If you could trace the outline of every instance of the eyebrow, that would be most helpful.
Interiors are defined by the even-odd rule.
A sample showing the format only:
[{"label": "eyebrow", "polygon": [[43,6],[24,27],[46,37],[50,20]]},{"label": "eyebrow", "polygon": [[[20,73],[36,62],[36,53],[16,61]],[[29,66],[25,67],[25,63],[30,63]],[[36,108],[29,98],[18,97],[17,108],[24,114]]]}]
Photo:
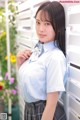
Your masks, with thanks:
[{"label": "eyebrow", "polygon": [[39,21],[41,20],[37,19],[35,20]]},{"label": "eyebrow", "polygon": [[[46,21],[42,21],[44,22],[52,22],[48,20],[44,20]],[[43,20],[36,19],[37,21],[41,21]]]}]

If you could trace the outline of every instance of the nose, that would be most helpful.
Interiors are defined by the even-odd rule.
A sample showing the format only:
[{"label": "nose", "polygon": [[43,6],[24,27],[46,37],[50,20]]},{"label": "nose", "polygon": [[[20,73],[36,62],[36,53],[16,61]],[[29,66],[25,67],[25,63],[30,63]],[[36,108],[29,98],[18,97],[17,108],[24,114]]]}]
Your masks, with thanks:
[{"label": "nose", "polygon": [[43,32],[45,28],[44,29],[44,25],[40,25],[39,28],[40,32]]}]

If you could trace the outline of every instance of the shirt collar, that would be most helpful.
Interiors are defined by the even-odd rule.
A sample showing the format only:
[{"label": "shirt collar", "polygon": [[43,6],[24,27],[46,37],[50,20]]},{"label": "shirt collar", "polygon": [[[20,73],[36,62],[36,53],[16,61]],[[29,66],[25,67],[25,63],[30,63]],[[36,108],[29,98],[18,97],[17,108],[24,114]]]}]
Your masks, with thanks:
[{"label": "shirt collar", "polygon": [[48,42],[43,44],[44,52],[47,52],[52,50],[56,47],[57,47],[56,41],[54,44],[54,41],[50,41],[52,42]]}]

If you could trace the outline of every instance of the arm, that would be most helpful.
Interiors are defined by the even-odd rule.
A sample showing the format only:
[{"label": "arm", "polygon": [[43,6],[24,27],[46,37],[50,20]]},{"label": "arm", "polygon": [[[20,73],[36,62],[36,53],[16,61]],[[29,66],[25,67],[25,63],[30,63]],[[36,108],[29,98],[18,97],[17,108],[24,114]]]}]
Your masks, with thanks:
[{"label": "arm", "polygon": [[65,58],[61,56],[63,55],[60,53],[58,53],[58,55],[54,53],[55,54],[52,54],[51,58],[50,56],[46,64],[47,68],[46,80],[47,82],[46,88],[47,96],[47,102],[43,113],[42,118],[41,120],[53,120],[56,107],[58,99],[59,93],[58,91],[63,91],[65,90],[63,82],[64,77],[66,69]]},{"label": "arm", "polygon": [[54,115],[57,103],[59,94],[57,93],[59,92],[51,92],[53,93],[48,93],[47,96],[47,101],[46,106],[43,113],[41,120],[53,120]]}]

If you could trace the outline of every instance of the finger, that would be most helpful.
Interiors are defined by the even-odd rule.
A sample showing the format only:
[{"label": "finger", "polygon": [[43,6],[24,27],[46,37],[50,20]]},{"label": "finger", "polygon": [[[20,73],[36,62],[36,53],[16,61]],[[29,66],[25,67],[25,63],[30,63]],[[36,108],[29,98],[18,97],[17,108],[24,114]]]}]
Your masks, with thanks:
[{"label": "finger", "polygon": [[26,51],[22,54],[26,57],[30,57],[32,53],[33,52],[27,51]]},{"label": "finger", "polygon": [[32,53],[30,50],[26,50],[24,51],[20,52],[17,54],[17,58],[19,61],[19,59],[24,61],[29,58]]},{"label": "finger", "polygon": [[28,56],[30,57],[32,53],[33,52],[28,52],[27,55]]}]

